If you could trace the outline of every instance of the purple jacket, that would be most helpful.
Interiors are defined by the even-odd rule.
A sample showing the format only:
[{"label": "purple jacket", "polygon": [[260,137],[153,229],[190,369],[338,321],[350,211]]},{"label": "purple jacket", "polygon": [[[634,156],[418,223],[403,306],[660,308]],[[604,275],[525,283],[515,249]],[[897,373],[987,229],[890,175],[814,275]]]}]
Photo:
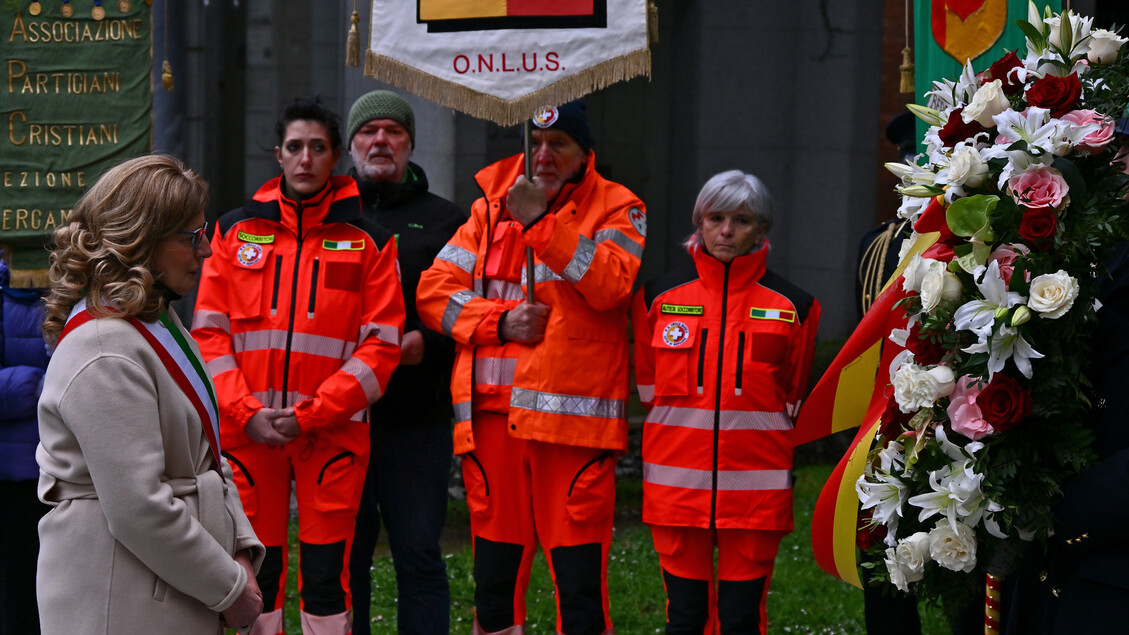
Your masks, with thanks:
[{"label": "purple jacket", "polygon": [[41,300],[42,290],[12,289],[8,287],[9,273],[7,265],[0,260],[0,480],[6,481],[39,479],[39,469],[35,459],[35,451],[38,444],[37,404],[48,359],[46,347],[40,330],[44,315]]}]

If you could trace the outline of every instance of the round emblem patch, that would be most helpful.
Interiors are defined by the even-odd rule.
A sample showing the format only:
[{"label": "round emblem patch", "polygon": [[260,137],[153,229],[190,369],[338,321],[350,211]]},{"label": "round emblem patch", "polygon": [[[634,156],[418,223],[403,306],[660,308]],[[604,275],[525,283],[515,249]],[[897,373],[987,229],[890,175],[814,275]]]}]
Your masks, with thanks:
[{"label": "round emblem patch", "polygon": [[635,229],[644,237],[646,237],[646,214],[640,208],[632,207],[629,211],[629,219]]},{"label": "round emblem patch", "polygon": [[238,263],[244,266],[251,266],[255,264],[261,259],[263,251],[261,246],[253,243],[243,243],[237,250],[236,255]]},{"label": "round emblem patch", "polygon": [[533,124],[542,129],[548,128],[554,124],[557,120],[559,115],[557,108],[549,106],[546,106],[537,111],[532,118]]},{"label": "round emblem patch", "polygon": [[689,336],[689,329],[685,323],[676,321],[667,325],[663,330],[663,340],[669,347],[676,347],[686,342]]}]

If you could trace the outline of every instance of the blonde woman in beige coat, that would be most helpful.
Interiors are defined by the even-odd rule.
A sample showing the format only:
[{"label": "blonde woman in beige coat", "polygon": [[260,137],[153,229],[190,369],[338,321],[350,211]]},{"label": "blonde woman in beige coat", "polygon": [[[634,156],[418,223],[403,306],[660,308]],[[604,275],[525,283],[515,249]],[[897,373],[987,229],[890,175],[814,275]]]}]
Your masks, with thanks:
[{"label": "blonde woman in beige coat", "polygon": [[212,254],[204,233],[207,184],[173,157],[154,155],[130,160],[109,170],[78,202],[68,224],[56,230],[44,333],[57,347],[48,368],[39,407],[41,443],[36,454],[41,470],[39,497],[54,508],[41,520],[37,590],[43,633],[53,635],[152,633],[219,634],[224,626],[243,629],[258,616],[263,604],[254,573],[265,552],[243,512],[227,461],[220,459],[214,432],[217,421],[211,382],[197,348],[167,303],[193,289],[202,260]]}]

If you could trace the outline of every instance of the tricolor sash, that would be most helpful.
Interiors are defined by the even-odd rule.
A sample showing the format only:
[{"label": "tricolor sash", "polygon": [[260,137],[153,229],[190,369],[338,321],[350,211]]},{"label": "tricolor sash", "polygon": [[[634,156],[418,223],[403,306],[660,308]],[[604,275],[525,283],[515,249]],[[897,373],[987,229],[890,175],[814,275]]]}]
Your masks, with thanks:
[{"label": "tricolor sash", "polygon": [[[187,335],[168,317],[167,313],[162,313],[157,322],[144,322],[133,317],[123,318],[126,322],[134,326],[155,351],[169,373],[196,410],[216,462],[216,469],[220,470],[220,453],[218,408],[213,384],[202,363],[189,344]],[[82,299],[73,309],[59,337],[59,343],[74,329],[95,318]]]}]

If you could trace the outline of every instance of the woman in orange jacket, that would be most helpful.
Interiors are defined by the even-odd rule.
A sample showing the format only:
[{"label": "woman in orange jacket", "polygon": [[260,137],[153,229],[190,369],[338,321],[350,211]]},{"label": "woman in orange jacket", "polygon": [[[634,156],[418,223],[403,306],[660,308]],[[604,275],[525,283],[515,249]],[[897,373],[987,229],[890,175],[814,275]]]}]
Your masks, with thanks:
[{"label": "woman in orange jacket", "polygon": [[716,633],[743,633],[766,632],[765,599],[779,540],[792,529],[792,419],[806,388],[821,307],[815,298],[765,268],[772,206],[768,191],[756,177],[735,170],[716,175],[705,184],[696,201],[692,217],[697,230],[685,243],[694,265],[662,275],[636,292],[632,309],[637,383],[641,400],[648,409],[643,438],[644,486],[643,521],[650,524],[668,595],[667,634]]},{"label": "woman in orange jacket", "polygon": [[369,455],[368,406],[379,399],[400,356],[400,338],[405,316],[392,235],[362,216],[358,190],[353,178],[331,176],[342,146],[337,117],[317,101],[299,98],[286,104],[277,126],[279,145],[275,150],[283,175],[264,184],[248,204],[221,217],[212,240],[213,257],[204,265],[192,330],[216,383],[222,444],[249,519],[268,552],[258,576],[265,607],[251,632],[256,635],[281,635],[283,626],[291,475],[295,483],[299,520],[301,620],[304,633],[348,632],[351,626],[347,562]]}]

